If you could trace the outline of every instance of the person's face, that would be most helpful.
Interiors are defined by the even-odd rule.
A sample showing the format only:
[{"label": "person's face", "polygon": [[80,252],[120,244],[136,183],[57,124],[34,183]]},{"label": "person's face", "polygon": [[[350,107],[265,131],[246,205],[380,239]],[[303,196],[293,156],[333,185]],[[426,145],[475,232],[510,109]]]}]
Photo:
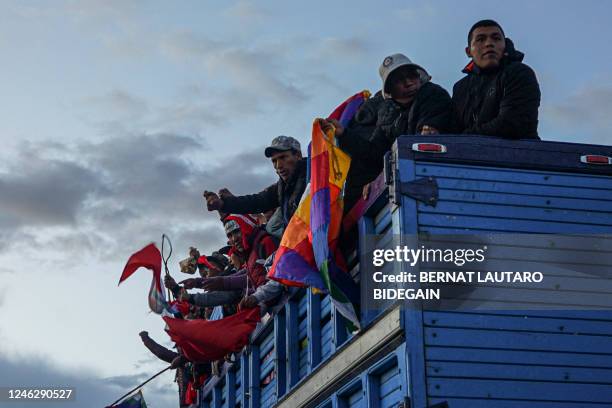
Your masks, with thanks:
[{"label": "person's face", "polygon": [[473,31],[469,47],[466,47],[466,54],[473,59],[474,63],[481,69],[496,68],[499,64],[504,55],[505,49],[505,39],[503,34],[499,28],[495,26],[479,27]]},{"label": "person's face", "polygon": [[222,271],[221,269],[213,264],[213,267],[211,268],[206,268],[208,269],[207,276],[210,277],[214,277],[220,275],[220,274]]},{"label": "person's face", "polygon": [[242,243],[242,237],[241,230],[237,229],[227,234],[228,241],[230,245],[234,247],[237,250],[241,252],[244,250]]},{"label": "person's face", "polygon": [[291,151],[281,151],[274,153],[271,157],[271,161],[273,165],[276,172],[283,181],[287,181],[293,173],[297,167],[297,164],[301,158],[301,153],[290,150]]},{"label": "person's face", "polygon": [[412,102],[421,86],[421,81],[419,73],[414,67],[406,66],[399,68],[391,73],[389,80],[390,84],[390,93],[393,100],[404,104]]}]

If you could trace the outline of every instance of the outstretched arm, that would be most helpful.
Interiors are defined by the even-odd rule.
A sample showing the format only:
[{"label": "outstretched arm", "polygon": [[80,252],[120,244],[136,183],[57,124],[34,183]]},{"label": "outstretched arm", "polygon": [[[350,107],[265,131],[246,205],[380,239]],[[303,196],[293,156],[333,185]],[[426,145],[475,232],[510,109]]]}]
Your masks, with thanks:
[{"label": "outstretched arm", "polygon": [[144,345],[156,356],[160,359],[168,363],[172,363],[172,362],[179,354],[159,344],[149,337],[148,332],[144,331],[139,333],[141,338]]}]

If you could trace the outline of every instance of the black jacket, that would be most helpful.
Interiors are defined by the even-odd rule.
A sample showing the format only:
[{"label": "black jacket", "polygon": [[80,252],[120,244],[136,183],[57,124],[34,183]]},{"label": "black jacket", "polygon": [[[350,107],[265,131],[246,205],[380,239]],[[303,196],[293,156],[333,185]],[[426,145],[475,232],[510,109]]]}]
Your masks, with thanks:
[{"label": "black jacket", "polygon": [[413,103],[407,108],[390,99],[384,99],[380,91],[376,95],[365,102],[339,139],[339,146],[351,156],[352,160],[346,184],[345,199],[345,211],[349,210],[359,196],[364,185],[374,180],[382,170],[384,154],[389,151],[396,138],[401,135],[418,134],[425,125],[434,127],[441,133],[448,133],[452,128],[452,103],[448,92],[438,85],[429,82],[422,85]]},{"label": "black jacket", "polygon": [[265,212],[280,207],[285,225],[286,225],[297,208],[298,205],[307,183],[306,178],[306,160],[302,159],[297,164],[297,168],[286,183],[281,178],[274,184],[256,194],[229,197],[223,198],[223,206],[222,211],[231,213],[244,214],[250,213],[252,214]]},{"label": "black jacket", "polygon": [[498,136],[511,139],[540,139],[537,132],[538,118],[538,111],[541,95],[537,79],[533,70],[522,62],[524,54],[514,49],[514,45],[510,39],[506,39],[506,54],[497,69],[490,71],[482,71],[472,62],[462,71],[468,75],[457,82],[453,89],[453,96],[455,131],[459,133]]}]

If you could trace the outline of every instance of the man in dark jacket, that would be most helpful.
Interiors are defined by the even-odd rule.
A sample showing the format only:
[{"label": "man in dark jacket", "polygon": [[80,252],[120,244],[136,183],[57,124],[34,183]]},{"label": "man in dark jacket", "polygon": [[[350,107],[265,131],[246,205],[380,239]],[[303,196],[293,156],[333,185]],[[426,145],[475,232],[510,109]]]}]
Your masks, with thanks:
[{"label": "man in dark jacket", "polygon": [[404,134],[431,134],[446,133],[451,130],[452,118],[452,104],[448,92],[438,85],[430,82],[431,78],[425,69],[418,65],[402,54],[394,54],[385,58],[379,69],[382,82],[382,90],[365,102],[345,130],[338,121],[330,120],[323,124],[324,131],[333,124],[341,148],[352,156],[352,160],[346,185],[345,200],[345,210],[348,211],[359,197],[363,186],[375,179],[383,168],[383,156],[391,147],[397,137]]},{"label": "man in dark jacket", "polygon": [[217,210],[221,212],[240,214],[250,214],[261,213],[276,209],[278,209],[268,222],[266,229],[269,233],[280,239],[291,217],[297,208],[307,183],[306,176],[306,160],[302,158],[300,143],[296,139],[286,136],[278,136],[272,140],[271,145],[265,149],[265,156],[270,158],[279,179],[276,183],[256,194],[240,196],[234,196],[226,189],[220,190],[219,195],[208,191],[203,192],[207,203],[207,207],[209,211]]},{"label": "man in dark jacket", "polygon": [[468,75],[455,84],[453,90],[453,100],[456,132],[461,133],[498,136],[511,139],[539,139],[537,130],[538,120],[538,111],[541,95],[537,79],[533,70],[522,62],[524,54],[516,50],[511,40],[505,37],[504,31],[498,23],[492,20],[482,20],[473,25],[469,32],[466,54],[473,59],[462,71]]}]

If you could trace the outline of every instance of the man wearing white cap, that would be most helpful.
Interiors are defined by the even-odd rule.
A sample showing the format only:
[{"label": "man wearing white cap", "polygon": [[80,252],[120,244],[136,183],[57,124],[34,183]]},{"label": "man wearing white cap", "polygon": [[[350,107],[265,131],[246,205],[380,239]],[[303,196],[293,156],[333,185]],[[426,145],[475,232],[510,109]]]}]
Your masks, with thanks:
[{"label": "man wearing white cap", "polygon": [[378,71],[382,80],[382,90],[363,105],[347,128],[343,128],[338,121],[330,120],[324,123],[324,128],[333,125],[341,148],[351,155],[353,159],[347,182],[345,197],[347,212],[359,197],[362,187],[375,179],[383,168],[383,155],[389,150],[397,137],[404,134],[436,134],[450,132],[452,124],[452,108],[451,99],[447,91],[430,81],[431,77],[424,68],[413,62],[403,54],[393,54],[384,59]]}]

